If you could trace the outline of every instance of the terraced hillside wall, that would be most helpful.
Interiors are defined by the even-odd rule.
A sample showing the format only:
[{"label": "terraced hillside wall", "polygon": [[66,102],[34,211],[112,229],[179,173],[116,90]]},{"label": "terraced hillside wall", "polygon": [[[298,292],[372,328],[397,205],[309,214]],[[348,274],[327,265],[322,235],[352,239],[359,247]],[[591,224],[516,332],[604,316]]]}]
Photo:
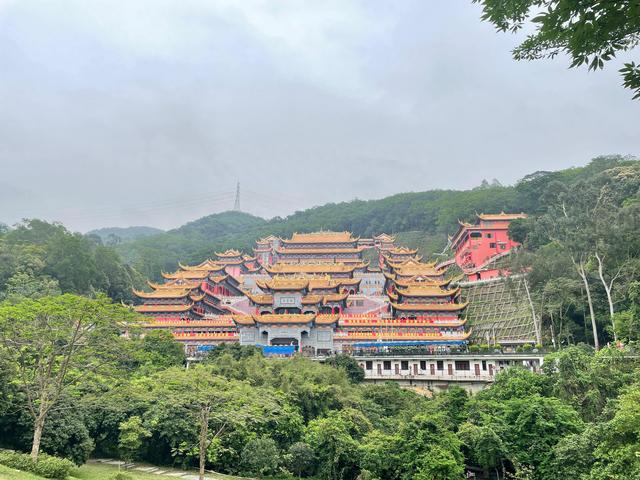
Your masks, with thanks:
[{"label": "terraced hillside wall", "polygon": [[472,329],[471,341],[475,343],[501,344],[506,345],[530,343],[536,343],[536,332],[532,310],[524,284],[524,277],[511,277],[472,282],[460,282],[462,301],[469,301],[469,305],[466,310],[467,326]]}]

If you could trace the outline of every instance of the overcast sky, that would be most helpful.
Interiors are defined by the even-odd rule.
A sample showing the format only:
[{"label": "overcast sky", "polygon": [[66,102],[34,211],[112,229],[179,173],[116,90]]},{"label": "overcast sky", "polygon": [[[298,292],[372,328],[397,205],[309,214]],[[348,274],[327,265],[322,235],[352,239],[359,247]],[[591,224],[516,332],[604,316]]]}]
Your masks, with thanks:
[{"label": "overcast sky", "polygon": [[441,188],[467,189],[493,177],[508,185],[532,171],[582,165],[597,154],[640,154],[640,103],[621,87],[616,65],[597,73],[568,69],[566,58],[526,63],[513,61],[509,52],[521,37],[496,32],[491,25],[480,21],[480,7],[465,0],[363,1],[157,0],[0,0],[0,222],[13,223],[25,216],[61,221],[80,232],[103,226],[149,225],[169,229],[201,216],[232,208],[236,181],[240,180],[242,209],[268,218],[328,202],[382,197],[393,193]]}]

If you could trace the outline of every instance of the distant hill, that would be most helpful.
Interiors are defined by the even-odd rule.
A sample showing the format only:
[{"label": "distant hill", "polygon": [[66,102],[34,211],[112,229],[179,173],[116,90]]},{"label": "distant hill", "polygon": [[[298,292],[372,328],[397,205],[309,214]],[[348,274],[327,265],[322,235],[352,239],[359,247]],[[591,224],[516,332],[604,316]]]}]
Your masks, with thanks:
[{"label": "distant hill", "polygon": [[306,232],[322,230],[350,231],[359,236],[368,237],[382,232],[398,234],[398,241],[419,250],[426,257],[441,252],[446,245],[447,235],[453,234],[458,226],[458,220],[469,221],[474,219],[476,213],[502,211],[536,213],[544,210],[546,189],[555,182],[571,186],[617,165],[632,163],[631,159],[619,156],[608,156],[594,159],[586,166],[551,172],[535,172],[525,177],[514,186],[493,185],[485,182],[479,187],[466,191],[436,190],[399,194],[376,200],[333,203],[297,212],[285,218],[264,219],[240,212],[226,212],[207,216],[170,231],[134,239],[118,245],[117,249],[126,261],[144,275],[157,279],[162,271],[170,271],[176,268],[179,261],[186,263],[199,262],[214,255],[215,251],[236,248],[250,254],[256,239],[270,234],[288,236],[295,232]]},{"label": "distant hill", "polygon": [[133,226],[131,227],[114,227],[102,228],[90,231],[86,235],[96,235],[101,238],[102,242],[105,244],[112,245],[133,240],[139,238],[165,232],[163,230],[156,228],[144,226]]}]

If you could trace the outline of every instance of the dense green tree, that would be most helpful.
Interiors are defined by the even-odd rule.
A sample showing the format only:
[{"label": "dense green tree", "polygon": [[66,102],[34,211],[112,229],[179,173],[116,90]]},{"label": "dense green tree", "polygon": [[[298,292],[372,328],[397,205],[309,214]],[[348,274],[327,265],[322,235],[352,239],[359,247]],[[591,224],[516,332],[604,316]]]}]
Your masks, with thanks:
[{"label": "dense green tree", "polygon": [[640,478],[640,408],[640,387],[636,384],[619,398],[613,418],[604,425],[595,452],[595,456],[597,460],[595,467],[592,472],[592,479],[609,479],[616,480]]},{"label": "dense green tree", "polygon": [[295,442],[288,448],[287,464],[290,471],[299,477],[311,475],[314,471],[316,459],[315,453],[311,447],[311,446],[304,442]]},{"label": "dense green tree", "polygon": [[363,381],[365,376],[363,368],[359,365],[358,361],[351,356],[339,354],[332,357],[327,360],[328,365],[344,370],[347,375],[352,382],[358,383]]},{"label": "dense green tree", "polygon": [[460,428],[458,434],[463,444],[467,459],[471,464],[476,465],[482,468],[485,476],[489,476],[489,472],[494,471],[497,477],[504,476],[505,468],[504,464],[508,456],[505,444],[499,434],[490,425],[484,425],[480,426],[470,423],[463,423]]},{"label": "dense green tree", "polygon": [[144,427],[142,420],[139,416],[134,415],[119,424],[119,435],[118,446],[121,457],[130,462],[138,458],[141,449],[145,440],[151,436],[151,432]]},{"label": "dense green tree", "polygon": [[[508,462],[507,467],[516,473],[526,471],[536,479],[553,478],[553,448],[565,436],[581,432],[585,426],[577,412],[557,398],[545,396],[545,378],[538,375],[515,367],[499,375],[493,387],[477,395],[470,404],[469,420],[471,424],[485,428],[496,433],[503,443],[504,448],[499,448]],[[496,454],[496,442],[489,442],[485,448],[476,444],[472,452],[473,458],[490,458]]]},{"label": "dense green tree", "polygon": [[358,472],[359,457],[358,452],[358,442],[371,427],[367,420],[358,412],[351,410],[331,411],[328,416],[310,421],[306,433],[306,442],[310,445],[317,455],[319,471],[323,477],[329,480],[341,480],[354,479]]},{"label": "dense green tree", "polygon": [[141,277],[137,272],[123,262],[117,253],[111,248],[103,246],[90,237],[72,233],[59,224],[52,224],[36,219],[23,221],[14,228],[0,234],[0,298],[35,298],[60,293],[90,294],[97,291],[104,292],[113,299],[129,301],[133,299],[132,286],[141,285]]},{"label": "dense green tree", "polygon": [[269,437],[260,437],[252,440],[248,442],[242,452],[241,459],[241,467],[244,472],[251,475],[255,475],[261,477],[277,473],[280,465],[280,453],[277,445],[275,441]]},{"label": "dense green tree", "polygon": [[141,342],[141,349],[147,357],[145,360],[153,365],[157,368],[166,368],[173,366],[182,365],[185,361],[185,354],[183,345],[175,341],[170,331],[166,330],[151,330],[146,332]]},{"label": "dense green tree", "polygon": [[113,362],[120,351],[120,330],[125,322],[134,322],[136,317],[127,309],[113,304],[105,297],[90,299],[67,294],[55,297],[47,297],[37,300],[24,300],[14,305],[0,303],[0,357],[16,366],[18,373],[17,382],[24,395],[25,407],[32,417],[33,427],[32,458],[37,460],[45,422],[50,412],[58,403],[61,397],[78,385],[88,376],[100,370],[106,374],[108,362]]}]

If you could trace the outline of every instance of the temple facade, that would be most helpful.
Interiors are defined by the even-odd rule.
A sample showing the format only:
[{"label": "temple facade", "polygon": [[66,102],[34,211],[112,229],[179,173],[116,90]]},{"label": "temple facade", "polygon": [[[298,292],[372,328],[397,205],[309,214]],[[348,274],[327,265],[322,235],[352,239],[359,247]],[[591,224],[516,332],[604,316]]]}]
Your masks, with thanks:
[{"label": "temple facade", "polygon": [[508,254],[514,248],[520,244],[509,238],[508,231],[510,223],[514,220],[527,218],[524,213],[511,214],[502,212],[498,214],[478,214],[476,223],[472,224],[460,222],[458,230],[450,240],[451,249],[454,254],[456,262],[470,281],[489,279],[508,274],[508,270],[500,266],[498,260]]},{"label": "temple facade", "polygon": [[[466,346],[470,333],[464,315],[467,303],[460,301],[460,289],[451,286],[452,278],[447,272],[453,261],[438,265],[422,261],[416,250],[396,245],[394,236],[382,234],[362,243],[349,232],[318,232],[309,234],[296,233],[289,240],[271,236],[258,240],[251,256],[234,249],[216,253],[214,258],[192,266],[179,264],[179,271],[163,274],[164,284],[149,283],[150,291],[135,291],[141,304],[133,308],[149,318],[145,328],[170,328],[175,338],[186,345],[188,353],[193,355],[224,343],[261,346],[266,351],[287,355],[298,352],[310,355],[379,351],[401,347],[419,348],[428,353],[437,353]],[[381,265],[372,267],[363,258],[363,252],[368,249],[381,260]]]}]

